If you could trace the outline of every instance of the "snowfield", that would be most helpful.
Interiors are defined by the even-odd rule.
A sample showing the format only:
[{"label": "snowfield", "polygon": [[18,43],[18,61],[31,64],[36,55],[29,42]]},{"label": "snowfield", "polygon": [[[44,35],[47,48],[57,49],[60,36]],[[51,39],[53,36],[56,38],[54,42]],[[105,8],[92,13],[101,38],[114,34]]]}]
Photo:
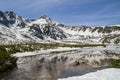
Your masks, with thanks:
[{"label": "snowfield", "polygon": [[82,76],[77,76],[71,77],[60,79],[57,80],[120,80],[120,69],[110,68],[112,69],[105,69],[98,71],[89,73]]},{"label": "snowfield", "polygon": [[40,54],[45,54],[57,51],[58,52],[63,51],[76,50],[80,48],[71,48],[67,47],[61,48],[63,47],[59,47],[56,49],[50,49],[37,51],[31,52],[18,53],[14,54],[13,56],[19,57],[23,57],[28,56]]},{"label": "snowfield", "polygon": [[[81,48],[77,48],[63,47],[59,47],[55,49],[39,50],[38,50],[31,52],[21,52],[23,53],[19,52],[15,54],[12,55],[18,57],[23,57],[28,56],[41,54],[45,54],[53,52],[56,52],[54,51],[59,52],[64,51],[75,50],[80,52],[80,54],[103,54],[101,52],[106,50],[113,53],[119,54],[120,52],[120,48],[118,44],[118,46],[114,46],[110,45],[106,47],[99,47],[101,46],[95,47],[89,47]],[[78,53],[74,52],[73,54],[69,54],[74,56],[71,57],[75,57],[75,53],[78,57]]]}]

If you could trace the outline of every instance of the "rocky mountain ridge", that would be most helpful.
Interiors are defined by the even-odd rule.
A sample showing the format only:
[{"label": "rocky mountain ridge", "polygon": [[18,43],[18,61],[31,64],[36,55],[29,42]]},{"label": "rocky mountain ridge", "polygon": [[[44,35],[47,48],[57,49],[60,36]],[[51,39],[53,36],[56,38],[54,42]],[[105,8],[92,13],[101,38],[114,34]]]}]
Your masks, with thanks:
[{"label": "rocky mountain ridge", "polygon": [[50,18],[46,16],[45,15],[40,17],[39,19],[33,20],[23,18],[20,16],[11,11],[8,11],[4,12],[0,11],[0,43],[18,42],[20,41],[20,42],[37,41],[39,42],[41,40],[58,40],[74,38],[76,39],[83,38],[102,37],[101,38],[108,35],[116,34],[120,34],[120,26],[118,25],[113,26],[97,27],[93,28],[88,26],[67,26],[63,24],[59,23],[58,23],[54,21]]}]

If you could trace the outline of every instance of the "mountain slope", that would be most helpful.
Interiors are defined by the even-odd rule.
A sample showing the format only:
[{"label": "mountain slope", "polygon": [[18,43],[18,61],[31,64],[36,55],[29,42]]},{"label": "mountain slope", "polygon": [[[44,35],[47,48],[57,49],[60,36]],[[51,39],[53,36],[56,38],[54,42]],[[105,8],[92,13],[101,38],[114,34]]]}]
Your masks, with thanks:
[{"label": "mountain slope", "polygon": [[113,35],[108,35],[103,37],[100,41],[103,43],[115,43],[116,44],[120,43],[120,34],[115,34]]},{"label": "mountain slope", "polygon": [[17,43],[33,41],[36,42],[36,41],[38,42],[42,40],[50,40],[67,39],[65,38],[69,39],[90,38],[97,38],[97,37],[101,38],[108,35],[116,34],[120,34],[120,26],[118,25],[111,26],[99,27],[91,28],[93,27],[83,26],[67,26],[63,24],[58,23],[54,21],[45,15],[40,17],[39,19],[33,20],[23,18],[20,16],[11,11],[8,11],[4,12],[0,11],[0,43]]},{"label": "mountain slope", "polygon": [[115,25],[117,26],[112,26],[98,27],[93,28],[91,27],[83,26],[73,27],[75,26],[69,27],[70,26],[66,27],[68,26],[62,26],[61,29],[65,32],[67,33],[75,36],[76,35],[80,35],[84,37],[100,37],[110,34],[120,34],[120,26]]},{"label": "mountain slope", "polygon": [[33,21],[28,19],[25,19],[17,15],[13,12],[12,12],[6,11],[8,12],[1,12],[0,21],[0,29],[1,27],[0,31],[1,35],[0,34],[1,40],[0,38],[1,42],[1,43],[5,43],[8,42],[6,43],[13,42],[17,42],[15,41],[20,42],[18,41],[22,42],[25,41],[23,42],[32,41],[39,41],[44,39],[47,40],[56,39],[54,40],[58,39],[62,39],[67,38],[67,35],[69,34],[67,34],[61,29],[57,26],[55,25],[56,23],[46,16],[42,16],[38,19]]}]

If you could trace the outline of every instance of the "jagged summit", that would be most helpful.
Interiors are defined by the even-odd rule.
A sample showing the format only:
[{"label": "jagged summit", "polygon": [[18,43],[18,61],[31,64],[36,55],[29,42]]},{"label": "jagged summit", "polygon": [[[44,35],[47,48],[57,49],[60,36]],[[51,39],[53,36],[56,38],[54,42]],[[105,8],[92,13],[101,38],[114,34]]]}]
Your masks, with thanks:
[{"label": "jagged summit", "polygon": [[11,18],[15,16],[16,14],[12,11],[5,11],[4,14],[8,15],[6,16],[11,16]]},{"label": "jagged summit", "polygon": [[0,23],[6,26],[8,26],[9,22],[2,11],[0,11]]},{"label": "jagged summit", "polygon": [[55,26],[56,23],[57,25],[57,23],[47,16],[45,15],[41,16],[40,18],[33,21],[32,24],[45,25]]},{"label": "jagged summit", "polygon": [[39,17],[41,18],[39,19],[50,19],[47,15],[43,15]]},{"label": "jagged summit", "polygon": [[25,27],[27,23],[25,19],[20,16],[16,14],[12,11],[8,11],[4,12],[0,12],[0,16],[1,14],[0,19],[0,23],[2,23],[2,24],[7,26],[8,27]]}]

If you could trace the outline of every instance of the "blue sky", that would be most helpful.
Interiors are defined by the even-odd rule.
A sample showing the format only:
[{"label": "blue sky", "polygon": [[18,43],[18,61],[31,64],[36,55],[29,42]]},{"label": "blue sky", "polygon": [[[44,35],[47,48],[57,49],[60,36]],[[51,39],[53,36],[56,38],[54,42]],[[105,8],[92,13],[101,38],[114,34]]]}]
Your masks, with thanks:
[{"label": "blue sky", "polygon": [[0,0],[0,10],[3,11],[13,11],[19,15],[26,18],[32,18],[36,19],[40,17],[41,15],[45,15],[44,14],[57,21],[63,23],[67,25],[81,25],[96,26],[107,25],[120,24],[120,0]]}]

